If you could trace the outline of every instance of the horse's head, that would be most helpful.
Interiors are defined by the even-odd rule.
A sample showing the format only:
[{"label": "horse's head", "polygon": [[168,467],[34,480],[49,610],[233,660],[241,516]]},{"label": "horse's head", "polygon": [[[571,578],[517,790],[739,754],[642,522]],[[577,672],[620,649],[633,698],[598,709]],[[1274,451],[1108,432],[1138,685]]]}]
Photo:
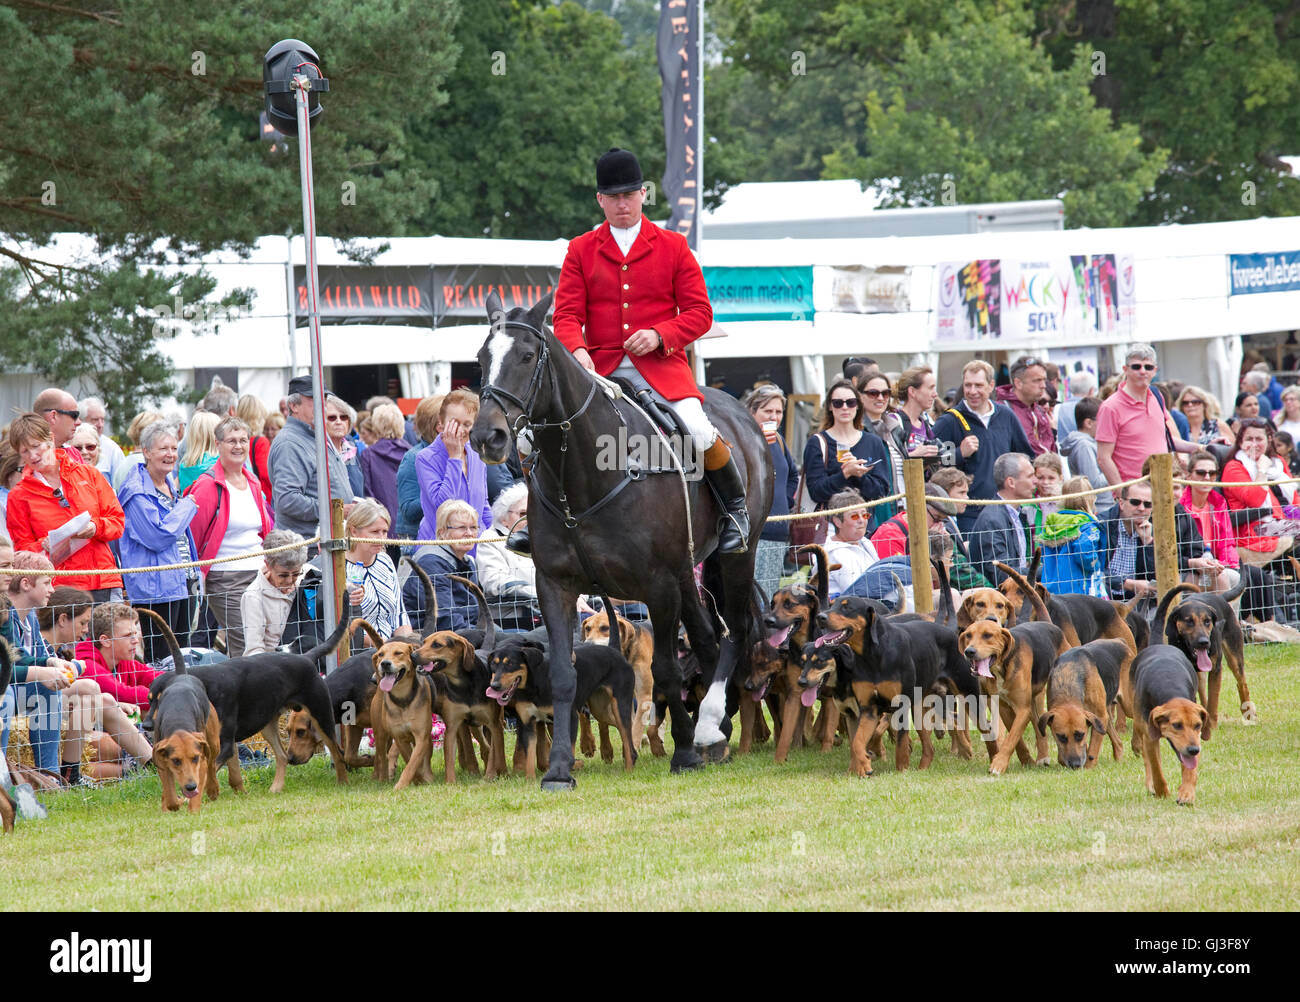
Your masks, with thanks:
[{"label": "horse's head", "polygon": [[483,379],[480,410],[470,435],[470,444],[488,464],[504,463],[511,445],[512,432],[518,419],[532,409],[539,392],[544,390],[546,357],[555,344],[544,324],[553,299],[549,294],[530,309],[515,308],[507,315],[498,296],[491,292],[485,302],[491,328],[489,335],[478,354]]}]

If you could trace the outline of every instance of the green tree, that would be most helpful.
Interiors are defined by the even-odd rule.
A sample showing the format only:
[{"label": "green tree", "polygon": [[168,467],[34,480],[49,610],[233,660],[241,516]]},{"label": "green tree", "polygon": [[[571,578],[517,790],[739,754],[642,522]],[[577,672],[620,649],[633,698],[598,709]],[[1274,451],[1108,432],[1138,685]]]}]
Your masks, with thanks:
[{"label": "green tree", "polygon": [[[435,191],[427,169],[410,151],[408,120],[446,98],[441,86],[457,55],[451,35],[459,9],[456,0],[392,0],[382,5],[323,0],[305,7],[287,0],[260,0],[256,6],[129,0],[106,12],[99,4],[0,4],[0,36],[5,39],[0,82],[0,257],[14,263],[0,284],[0,359],[10,367],[28,366],[55,381],[74,373],[66,360],[80,360],[82,374],[94,373],[105,396],[133,400],[131,406],[170,390],[158,374],[162,356],[145,347],[154,321],[138,312],[182,293],[191,305],[210,307],[211,282],[171,273],[129,275],[135,266],[185,258],[223,246],[246,249],[260,234],[282,232],[302,220],[295,146],[288,157],[272,154],[258,136],[258,116],[263,104],[260,57],[282,37],[301,37],[318,49],[332,88],[312,138],[319,232],[343,238],[380,233],[401,235]],[[76,269],[54,266],[42,248],[64,231],[93,234],[106,260]],[[89,354],[69,350],[78,337],[97,350]]]},{"label": "green tree", "polygon": [[[658,72],[651,42],[631,51],[624,48],[620,26],[604,14],[591,12],[570,1],[556,5],[542,0],[518,0],[512,3],[477,3],[467,6],[455,36],[462,55],[446,84],[449,100],[415,123],[412,144],[437,184],[437,193],[414,218],[416,231],[448,235],[548,239],[571,236],[589,228],[600,215],[594,199],[594,163],[606,149],[619,145],[637,152],[648,181],[660,178],[665,160]],[[646,214],[666,219],[667,206],[659,198]]]},{"label": "green tree", "polygon": [[1285,0],[1181,0],[1177,3],[1138,2],[1134,0],[1035,0],[1036,30],[1059,65],[1074,63],[1077,51],[1087,52],[1093,73],[1092,92],[1117,122],[1138,127],[1147,149],[1168,148],[1170,158],[1137,213],[1137,223],[1194,222],[1300,214],[1300,184],[1280,157],[1300,152],[1300,6]]},{"label": "green tree", "polygon": [[[726,141],[731,159],[759,178],[851,177],[891,190],[895,205],[942,204],[947,194],[959,201],[1065,197],[1070,225],[1115,225],[1130,220],[1164,164],[1164,150],[1143,142],[1135,129],[1112,123],[1090,98],[1090,63],[1079,53],[1055,65],[1033,39],[1034,22],[1022,0],[875,0],[867,4],[844,0],[770,0],[764,4],[719,0],[718,27],[730,65],[727,93],[735,96]],[[792,59],[805,54],[803,78],[791,79]]]},{"label": "green tree", "polygon": [[926,40],[908,38],[895,71],[896,84],[884,98],[874,92],[868,99],[867,144],[871,152],[864,158],[828,156],[826,176],[874,178],[890,193],[893,205],[934,205],[1063,197],[1068,221],[1075,226],[1117,226],[1127,222],[1165,164],[1165,151],[1144,152],[1137,127],[1113,124],[1107,111],[1097,108],[1088,88],[1090,77],[1088,55],[1081,51],[1072,66],[1058,71],[1025,34],[1027,19],[1015,14],[982,20],[968,20]]}]

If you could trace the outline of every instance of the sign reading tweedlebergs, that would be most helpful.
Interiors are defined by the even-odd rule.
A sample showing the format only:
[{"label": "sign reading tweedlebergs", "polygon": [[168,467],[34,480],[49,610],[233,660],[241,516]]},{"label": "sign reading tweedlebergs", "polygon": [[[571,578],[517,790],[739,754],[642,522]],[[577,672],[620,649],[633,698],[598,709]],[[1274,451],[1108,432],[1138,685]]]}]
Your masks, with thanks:
[{"label": "sign reading tweedlebergs", "polygon": [[1269,254],[1229,255],[1230,295],[1238,295],[1300,290],[1300,252],[1280,252]]},{"label": "sign reading tweedlebergs", "polygon": [[1132,337],[1135,308],[1134,269],[1132,255],[1100,254],[1030,260],[985,260],[945,263],[938,269],[937,337],[941,340],[1029,339],[1112,340]]},{"label": "sign reading tweedlebergs", "polygon": [[848,313],[898,313],[910,311],[910,292],[911,268],[906,266],[876,267],[853,265],[832,268],[831,307],[834,311]]}]

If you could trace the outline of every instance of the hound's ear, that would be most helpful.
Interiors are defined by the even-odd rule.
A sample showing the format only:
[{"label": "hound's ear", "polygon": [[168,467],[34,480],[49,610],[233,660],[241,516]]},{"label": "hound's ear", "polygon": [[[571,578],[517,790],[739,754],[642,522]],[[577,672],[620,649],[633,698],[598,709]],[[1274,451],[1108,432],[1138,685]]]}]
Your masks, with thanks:
[{"label": "hound's ear", "polygon": [[1107,734],[1107,723],[1100,717],[1097,714],[1089,712],[1086,716],[1094,731],[1098,734]]},{"label": "hound's ear", "polygon": [[1016,622],[1017,611],[1013,603],[1008,602],[1006,621],[1003,625],[1008,628],[1015,626]]},{"label": "hound's ear", "polygon": [[1014,649],[1015,643],[1015,638],[1006,627],[1001,627],[1000,634],[1002,648],[997,660],[1000,663],[1005,663],[1011,655]]},{"label": "hound's ear", "polygon": [[373,666],[376,672],[378,671],[380,659],[380,652],[377,647],[371,658]]},{"label": "hound's ear", "polygon": [[1039,717],[1036,724],[1039,734],[1045,736],[1049,727],[1054,717],[1054,713],[1048,713],[1043,714]]},{"label": "hound's ear", "polygon": [[545,655],[540,647],[532,646],[521,647],[521,652],[528,666],[530,672],[534,673],[538,671],[544,663]]},{"label": "hound's ear", "polygon": [[1160,738],[1163,725],[1168,720],[1169,716],[1168,712],[1162,707],[1157,707],[1151,710],[1148,720],[1148,735],[1150,740],[1158,742]]},{"label": "hound's ear", "polygon": [[1208,711],[1203,707],[1197,707],[1201,717],[1201,724],[1203,729],[1208,720]]},{"label": "hound's ear", "polygon": [[198,746],[201,753],[205,758],[210,758],[212,753],[211,749],[206,739],[207,738],[201,738],[198,742]]},{"label": "hound's ear", "polygon": [[156,765],[166,761],[167,757],[171,754],[174,737],[169,737],[154,746],[153,759]]},{"label": "hound's ear", "polygon": [[968,629],[972,622],[970,607],[971,600],[969,596],[963,599],[957,613],[957,624],[959,632],[963,632]]},{"label": "hound's ear", "polygon": [[486,296],[485,301],[486,313],[490,323],[494,324],[499,320],[504,320],[504,309],[499,295],[493,290]]}]

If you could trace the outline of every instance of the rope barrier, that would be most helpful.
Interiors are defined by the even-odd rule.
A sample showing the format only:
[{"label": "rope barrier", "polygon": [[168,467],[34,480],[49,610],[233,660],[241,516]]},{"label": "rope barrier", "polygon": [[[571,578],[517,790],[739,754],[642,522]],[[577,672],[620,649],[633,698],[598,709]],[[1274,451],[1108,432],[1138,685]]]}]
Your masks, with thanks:
[{"label": "rope barrier", "polygon": [[105,569],[49,570],[34,571],[30,569],[19,569],[12,567],[0,567],[0,574],[21,575],[30,577],[67,576],[108,576],[120,574],[153,573],[164,571],[202,567],[246,559],[252,556],[266,556],[288,551],[302,549],[320,542],[322,538],[318,535],[302,542],[268,549],[260,549],[246,553],[219,558],[138,568],[117,568]]},{"label": "rope barrier", "polygon": [[802,513],[795,513],[778,516],[770,516],[764,521],[771,522],[781,522],[823,517],[877,506],[904,498],[903,494],[899,493],[862,503],[834,509],[828,509]]},{"label": "rope barrier", "polygon": [[[971,499],[959,500],[958,503],[977,506],[1000,505],[1012,505],[1016,506],[1033,505],[1045,502],[1053,502],[1091,496],[1119,491],[1126,487],[1140,483],[1149,482],[1150,477],[1141,477],[1100,488],[1094,488],[1086,491],[1028,499]],[[945,499],[934,499],[941,502]]]}]

